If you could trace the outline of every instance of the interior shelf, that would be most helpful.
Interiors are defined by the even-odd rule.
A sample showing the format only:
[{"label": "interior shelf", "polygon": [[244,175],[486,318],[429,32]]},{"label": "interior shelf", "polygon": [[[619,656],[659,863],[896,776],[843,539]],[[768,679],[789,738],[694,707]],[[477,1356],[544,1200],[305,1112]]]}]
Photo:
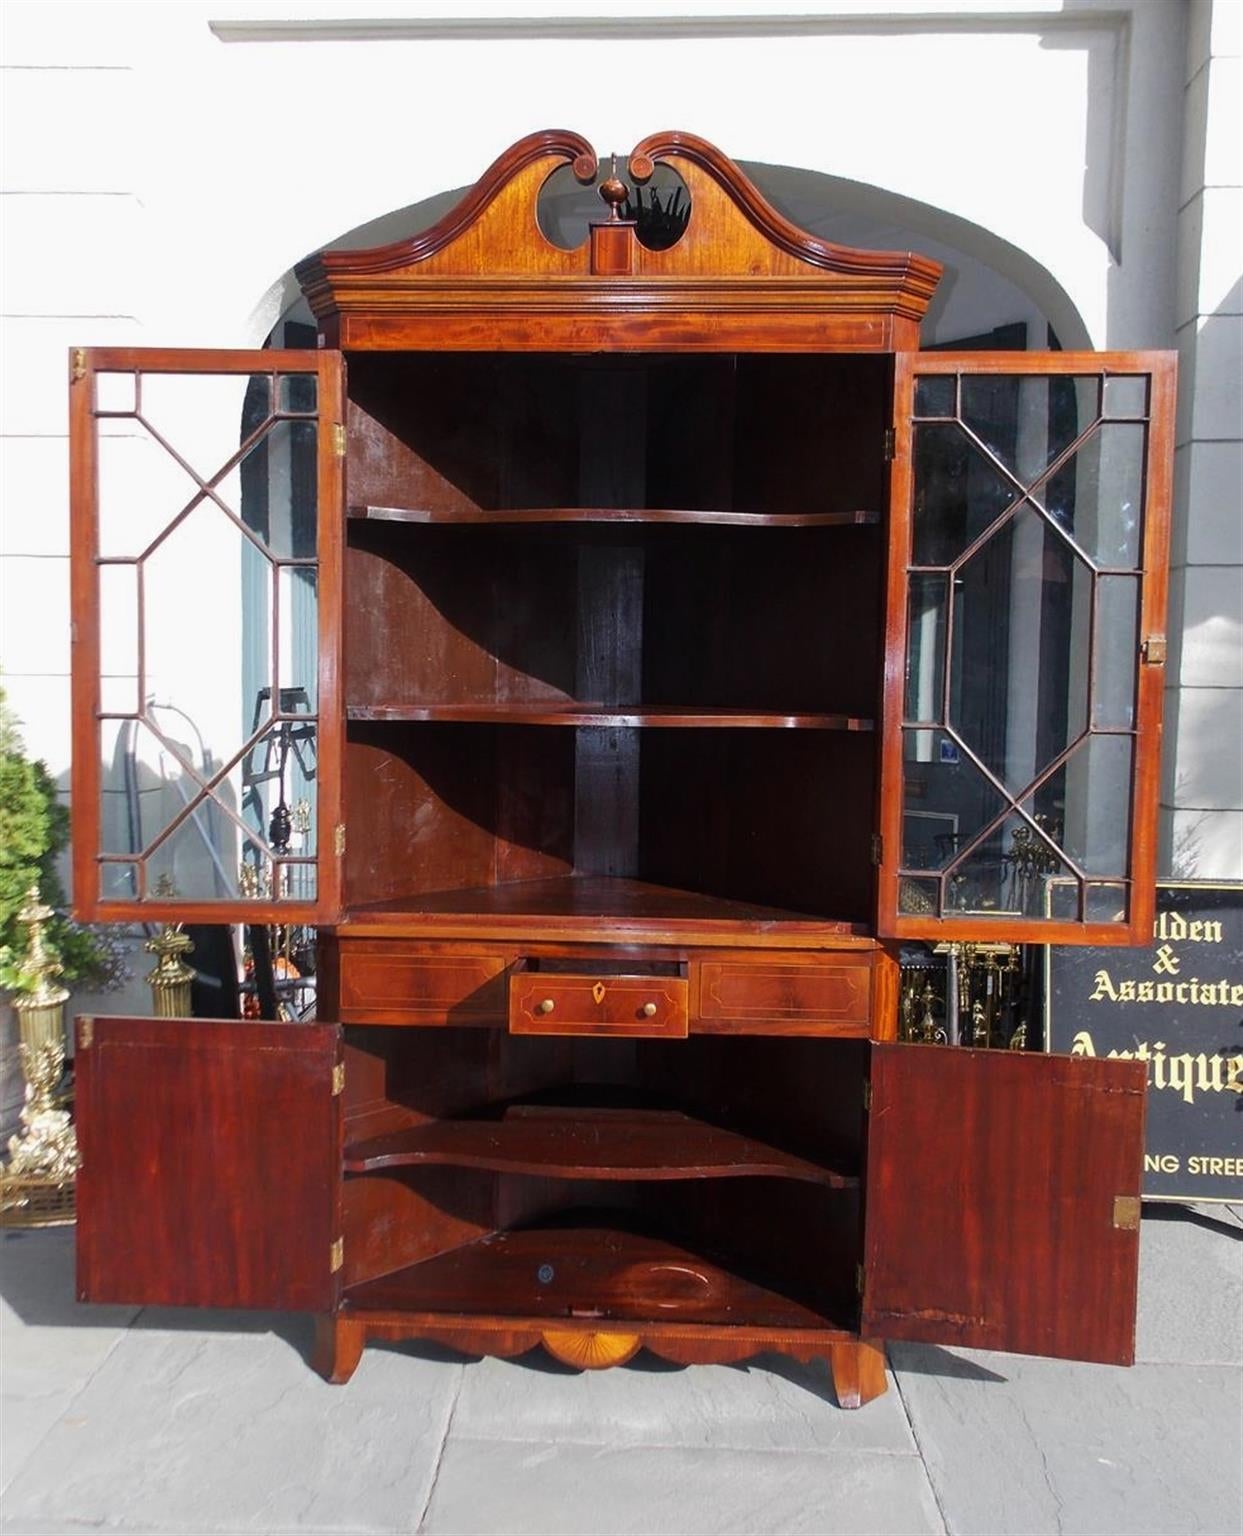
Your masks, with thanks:
[{"label": "interior shelf", "polygon": [[349,1311],[388,1311],[540,1317],[679,1321],[790,1328],[841,1329],[844,1320],[831,1318],[672,1242],[602,1223],[600,1213],[586,1213],[590,1223],[500,1232],[396,1272],[347,1289],[344,1300]]},{"label": "interior shelf", "polygon": [[786,528],[852,526],[873,526],[879,523],[881,514],[870,509],[823,512],[769,513],[704,509],[592,507],[507,508],[493,511],[479,507],[413,507],[352,505],[347,513],[351,520],[447,525],[482,525],[584,523],[704,524],[740,527],[773,527]]},{"label": "interior shelf", "polygon": [[813,929],[818,937],[833,935],[835,945],[855,935],[861,947],[875,947],[867,926],[815,917],[811,914],[723,898],[620,877],[571,875],[428,893],[351,907],[348,926],[382,925],[386,920],[399,920],[406,928],[417,919],[459,927],[463,920],[477,919],[491,932],[533,920],[590,925],[604,921],[614,926],[652,924],[662,927],[683,922],[704,929],[783,924],[789,930]]},{"label": "interior shelf", "polygon": [[568,1179],[661,1181],[748,1177],[780,1177],[836,1188],[857,1188],[857,1178],[794,1156],[752,1139],[669,1110],[570,1108],[540,1105],[510,1105],[502,1119],[441,1120],[347,1146],[344,1167],[351,1172],[371,1172],[389,1168],[438,1164]]},{"label": "interior shelf", "polygon": [[857,732],[872,732],[875,723],[869,718],[830,713],[697,708],[658,705],[620,706],[585,703],[521,702],[454,704],[372,704],[347,706],[347,719],[354,721],[444,722],[614,728],[657,727],[685,729],[788,729]]}]

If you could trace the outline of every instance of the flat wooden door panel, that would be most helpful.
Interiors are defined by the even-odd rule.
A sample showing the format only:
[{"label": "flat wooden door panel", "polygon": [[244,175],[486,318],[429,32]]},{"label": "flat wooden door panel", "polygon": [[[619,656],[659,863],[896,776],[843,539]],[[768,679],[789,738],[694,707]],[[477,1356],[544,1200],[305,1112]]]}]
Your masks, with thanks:
[{"label": "flat wooden door panel", "polygon": [[1176,359],[1169,353],[969,353],[897,354],[883,732],[878,930],[889,937],[1133,945],[1146,939],[1153,917]]},{"label": "flat wooden door panel", "polygon": [[895,1044],[872,1047],[871,1106],[867,1136],[864,1334],[1119,1364],[1134,1361],[1145,1080],[1143,1063]]},{"label": "flat wooden door panel", "polygon": [[342,1057],[338,1026],[97,1017],[77,1020],[77,1121],[82,1164],[78,1179],[77,1290],[84,1301],[326,1311],[333,1305],[339,1268],[332,1248],[340,1231],[341,1097],[334,1092],[334,1070]]},{"label": "flat wooden door panel", "polygon": [[73,350],[70,361],[74,870],[75,911],[83,920],[328,923],[340,916],[342,710],[340,704],[344,449],[344,366],[337,352],[292,350],[222,351],[102,348]]}]

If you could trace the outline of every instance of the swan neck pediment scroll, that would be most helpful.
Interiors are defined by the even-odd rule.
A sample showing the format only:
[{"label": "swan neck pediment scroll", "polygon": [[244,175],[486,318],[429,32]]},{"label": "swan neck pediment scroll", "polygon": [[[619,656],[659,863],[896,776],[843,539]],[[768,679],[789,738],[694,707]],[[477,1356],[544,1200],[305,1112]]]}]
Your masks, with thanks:
[{"label": "swan neck pediment scroll", "polygon": [[[328,344],[354,348],[708,350],[889,350],[918,344],[918,327],[942,272],[937,262],[912,252],[861,250],[834,244],[800,229],[775,209],[739,167],[712,144],[690,133],[671,131],[648,135],[615,170],[583,137],[566,130],[545,130],[520,140],[501,155],[449,213],[425,231],[371,249],[325,250],[300,263],[296,273]],[[577,181],[601,194],[587,237],[572,250],[553,243],[540,228],[538,199],[549,178],[569,165]],[[639,218],[620,215],[620,166],[625,165],[638,211],[660,202],[642,190],[662,165],[683,185],[673,236],[662,244],[644,243]]]}]

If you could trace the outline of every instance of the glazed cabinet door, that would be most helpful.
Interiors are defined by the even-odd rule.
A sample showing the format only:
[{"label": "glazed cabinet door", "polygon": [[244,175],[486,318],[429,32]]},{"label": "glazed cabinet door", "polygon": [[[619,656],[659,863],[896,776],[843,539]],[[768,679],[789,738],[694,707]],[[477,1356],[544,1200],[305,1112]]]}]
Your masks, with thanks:
[{"label": "glazed cabinet door", "polygon": [[341,1111],[341,1040],[338,1026],[86,1017],[77,1020],[77,1124],[81,1161],[78,1178],[77,1291],[83,1301],[329,1311],[336,1300],[340,1267]]},{"label": "glazed cabinet door", "polygon": [[901,1044],[872,1046],[871,1105],[867,1132],[863,1333],[883,1339],[903,1339],[1118,1364],[1131,1364],[1134,1354],[1146,1068],[1141,1063]]},{"label": "glazed cabinet door", "polygon": [[343,363],[332,352],[75,349],[70,358],[72,578],[74,910],[83,920],[333,921],[340,910],[342,713],[339,694],[343,521]]},{"label": "glazed cabinet door", "polygon": [[882,779],[878,928],[884,935],[939,940],[1135,944],[1148,937],[1153,919],[1169,511],[1173,445],[1174,356],[1166,353],[899,353],[896,360]]}]

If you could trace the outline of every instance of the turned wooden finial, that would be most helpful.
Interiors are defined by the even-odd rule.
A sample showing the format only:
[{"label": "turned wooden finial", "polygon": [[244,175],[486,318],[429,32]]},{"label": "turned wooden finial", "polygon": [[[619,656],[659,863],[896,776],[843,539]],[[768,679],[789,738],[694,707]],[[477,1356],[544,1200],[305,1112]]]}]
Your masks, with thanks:
[{"label": "turned wooden finial", "polygon": [[599,194],[609,208],[609,222],[618,222],[621,216],[620,212],[621,206],[628,198],[628,189],[617,175],[616,154],[611,156],[610,176],[599,186]]}]

